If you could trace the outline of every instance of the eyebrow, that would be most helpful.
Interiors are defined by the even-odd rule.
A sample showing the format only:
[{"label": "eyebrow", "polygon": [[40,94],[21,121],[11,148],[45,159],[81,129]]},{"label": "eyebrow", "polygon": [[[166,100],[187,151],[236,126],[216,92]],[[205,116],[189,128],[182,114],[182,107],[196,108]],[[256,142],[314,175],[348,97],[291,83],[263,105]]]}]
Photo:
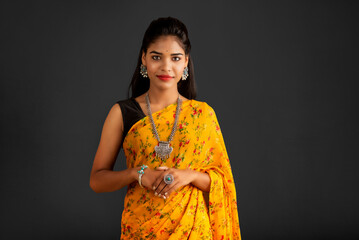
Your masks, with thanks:
[{"label": "eyebrow", "polygon": [[[156,51],[152,51],[149,53],[152,53],[162,55],[162,53]],[[171,56],[176,55],[184,55],[181,53],[175,53],[170,55],[173,55]]]}]

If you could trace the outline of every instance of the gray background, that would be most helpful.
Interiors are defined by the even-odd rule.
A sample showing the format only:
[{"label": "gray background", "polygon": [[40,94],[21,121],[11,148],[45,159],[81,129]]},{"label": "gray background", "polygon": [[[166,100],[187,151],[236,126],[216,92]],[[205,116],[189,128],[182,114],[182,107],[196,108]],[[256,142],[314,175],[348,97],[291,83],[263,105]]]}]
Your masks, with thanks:
[{"label": "gray background", "polygon": [[[152,19],[170,16],[177,17],[187,25],[193,49],[192,53],[198,90],[198,100],[207,102],[216,111],[224,136],[236,183],[242,236],[245,240],[268,239],[359,239],[358,188],[358,80],[358,4],[352,1],[125,1],[10,1],[1,1],[0,105],[1,110],[0,239],[118,239],[125,189],[114,192],[97,194],[89,188],[90,172],[104,121],[111,107],[116,101],[126,98],[126,91],[135,66],[143,35]],[[125,169],[125,160],[122,149],[116,163],[116,170]]]}]

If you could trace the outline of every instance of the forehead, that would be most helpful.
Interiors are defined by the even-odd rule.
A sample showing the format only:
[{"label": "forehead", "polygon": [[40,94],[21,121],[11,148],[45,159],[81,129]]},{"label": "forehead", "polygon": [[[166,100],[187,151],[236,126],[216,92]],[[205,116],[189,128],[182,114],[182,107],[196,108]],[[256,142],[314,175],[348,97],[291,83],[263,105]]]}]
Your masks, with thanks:
[{"label": "forehead", "polygon": [[175,36],[160,36],[160,37],[156,39],[153,43],[150,44],[148,48],[148,52],[152,51],[153,50],[163,53],[175,53],[173,52],[180,53],[184,53],[184,49],[180,46],[178,38]]}]

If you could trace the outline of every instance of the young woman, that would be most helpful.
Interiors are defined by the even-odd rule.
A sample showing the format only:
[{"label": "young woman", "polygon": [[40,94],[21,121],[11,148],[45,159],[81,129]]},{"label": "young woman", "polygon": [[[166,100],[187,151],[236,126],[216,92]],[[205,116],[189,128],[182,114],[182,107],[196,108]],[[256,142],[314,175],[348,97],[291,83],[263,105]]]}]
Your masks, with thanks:
[{"label": "young woman", "polygon": [[[121,239],[241,239],[240,232],[236,192],[230,164],[221,132],[214,110],[207,103],[195,100],[196,95],[193,66],[190,54],[191,47],[186,26],[180,21],[173,17],[155,19],[146,30],[140,51],[137,66],[128,91],[132,90],[132,96],[113,105],[105,121],[98,149],[94,161],[90,181],[91,188],[97,193],[116,191],[128,185],[121,224]],[[121,146],[125,154],[128,169],[121,171],[112,171],[115,161]]]}]

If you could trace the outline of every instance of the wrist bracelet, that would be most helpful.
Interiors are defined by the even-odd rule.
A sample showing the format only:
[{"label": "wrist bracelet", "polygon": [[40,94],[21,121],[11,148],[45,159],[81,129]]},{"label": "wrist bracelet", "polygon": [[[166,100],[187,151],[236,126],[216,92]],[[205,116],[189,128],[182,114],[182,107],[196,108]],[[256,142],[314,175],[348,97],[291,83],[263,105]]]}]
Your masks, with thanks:
[{"label": "wrist bracelet", "polygon": [[137,171],[139,174],[139,176],[138,181],[141,188],[143,188],[142,183],[141,185],[141,180],[142,176],[144,173],[144,169],[145,169],[149,166],[145,165],[142,165],[141,168],[141,170]]}]

